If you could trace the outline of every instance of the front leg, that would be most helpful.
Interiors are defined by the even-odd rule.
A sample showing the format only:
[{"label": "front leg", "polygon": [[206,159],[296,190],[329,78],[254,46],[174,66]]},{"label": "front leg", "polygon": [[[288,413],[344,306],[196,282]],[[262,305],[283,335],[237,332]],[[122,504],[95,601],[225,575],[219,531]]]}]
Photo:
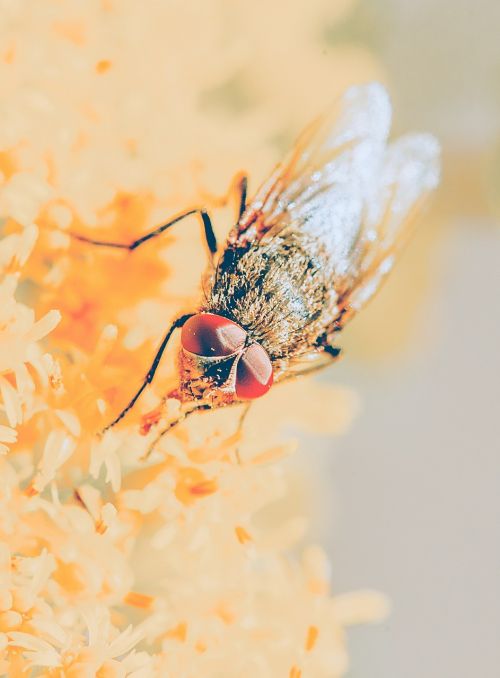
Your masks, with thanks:
[{"label": "front leg", "polygon": [[185,323],[194,314],[185,314],[174,321],[169,328],[155,355],[152,363],[140,387],[125,407],[101,432],[104,433],[115,425],[131,410],[142,393],[145,389],[153,380],[162,357],[168,343],[172,335],[175,330],[182,327]]}]

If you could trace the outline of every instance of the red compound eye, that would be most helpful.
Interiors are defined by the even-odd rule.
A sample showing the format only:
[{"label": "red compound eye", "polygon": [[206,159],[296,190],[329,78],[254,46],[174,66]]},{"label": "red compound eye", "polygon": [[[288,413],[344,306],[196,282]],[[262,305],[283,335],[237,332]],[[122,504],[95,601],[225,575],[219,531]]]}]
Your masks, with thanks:
[{"label": "red compound eye", "polygon": [[189,318],[182,328],[181,335],[181,345],[187,351],[201,357],[226,357],[235,353],[244,345],[246,338],[246,333],[244,329],[232,321],[220,315],[208,313],[200,313]]},{"label": "red compound eye", "polygon": [[271,361],[267,353],[260,344],[251,344],[244,352],[238,362],[236,377],[236,394],[238,398],[247,400],[257,398],[265,394],[270,388],[273,382],[273,371]]}]

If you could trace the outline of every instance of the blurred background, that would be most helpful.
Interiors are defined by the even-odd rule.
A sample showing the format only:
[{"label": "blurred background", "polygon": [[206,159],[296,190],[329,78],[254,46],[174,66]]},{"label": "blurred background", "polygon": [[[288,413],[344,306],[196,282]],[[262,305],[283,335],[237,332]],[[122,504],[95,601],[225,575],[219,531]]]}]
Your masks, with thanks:
[{"label": "blurred background", "polygon": [[[56,184],[87,226],[100,225],[117,190],[154,194],[161,207],[151,217],[157,220],[199,200],[200,193],[223,194],[236,170],[247,169],[254,191],[303,126],[348,85],[380,79],[390,90],[394,108],[394,134],[419,129],[435,133],[443,145],[443,183],[421,221],[420,229],[380,294],[343,334],[344,360],[319,379],[354,390],[361,405],[350,429],[339,438],[303,437],[298,460],[300,472],[309,482],[314,536],[328,549],[333,565],[334,592],[369,587],[388,593],[393,613],[382,626],[352,629],[348,637],[351,660],[350,678],[491,678],[498,675],[500,613],[498,515],[500,285],[500,4],[494,0],[277,0],[193,0],[155,0],[145,3],[98,0],[36,3],[0,0],[2,27],[3,98],[0,102],[0,143],[7,148],[25,138],[18,148],[21,164],[43,174],[56,168]],[[204,252],[193,249],[189,272],[181,259],[175,277],[176,308],[196,292]],[[228,229],[227,216],[216,223],[221,237]],[[144,340],[140,324],[130,346]],[[171,251],[160,255],[175,269]],[[54,38],[40,43],[41,32]],[[15,62],[15,77],[7,68]]]},{"label": "blurred background", "polygon": [[500,45],[497,32],[500,21],[500,6],[492,1],[359,0],[348,14],[327,32],[328,44],[337,48],[346,43],[371,50],[385,74],[393,98],[397,130],[429,129],[442,141],[444,156],[442,185],[418,233],[386,287],[344,335],[346,358],[327,378],[355,388],[361,400],[361,412],[344,438],[323,442],[321,472],[327,504],[316,508],[331,517],[330,524],[323,523],[322,538],[329,543],[337,589],[368,585],[386,592],[394,605],[391,617],[382,627],[354,629],[350,635],[351,677],[449,678],[490,677],[497,675],[500,656],[498,633],[500,626],[499,459],[500,231]]}]

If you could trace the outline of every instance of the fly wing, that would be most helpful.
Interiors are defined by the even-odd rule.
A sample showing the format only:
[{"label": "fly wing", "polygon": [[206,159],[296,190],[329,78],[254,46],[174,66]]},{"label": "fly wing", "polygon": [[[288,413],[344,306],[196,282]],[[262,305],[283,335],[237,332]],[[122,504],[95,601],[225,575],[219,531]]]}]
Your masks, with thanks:
[{"label": "fly wing", "polygon": [[430,135],[409,135],[387,147],[391,118],[391,107],[387,93],[381,85],[371,84],[350,89],[332,107],[329,112],[306,129],[289,156],[278,166],[250,204],[230,238],[230,243],[258,245],[259,241],[290,230],[304,235],[313,248],[325,252],[327,261],[325,274],[332,282],[329,315],[338,323],[351,311],[356,310],[372,295],[385,273],[389,270],[393,256],[407,230],[408,219],[424,194],[436,186],[439,174],[439,146]]},{"label": "fly wing", "polygon": [[350,88],[328,111],[305,130],[290,153],[260,189],[237,225],[238,242],[258,240],[270,231],[274,234],[289,225],[306,232],[323,241],[331,257],[332,266],[343,259],[350,249],[358,234],[364,200],[372,179],[381,165],[391,121],[391,107],[386,91],[378,84]]},{"label": "fly wing", "polygon": [[345,315],[345,319],[358,310],[371,298],[393,266],[396,256],[410,234],[417,215],[427,194],[438,185],[440,172],[440,147],[435,138],[428,134],[411,134],[401,137],[387,147],[379,174],[369,191],[357,240],[351,251],[345,276],[336,281],[339,297],[338,307]]}]

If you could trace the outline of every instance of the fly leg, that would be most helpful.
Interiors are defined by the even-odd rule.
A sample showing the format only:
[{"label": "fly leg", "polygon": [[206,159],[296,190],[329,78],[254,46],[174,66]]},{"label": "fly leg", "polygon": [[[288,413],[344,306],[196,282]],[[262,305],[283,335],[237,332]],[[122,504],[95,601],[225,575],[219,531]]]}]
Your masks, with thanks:
[{"label": "fly leg", "polygon": [[[212,405],[208,403],[201,403],[182,413],[175,419],[167,424],[157,435],[152,442],[143,456],[142,460],[147,459],[153,451],[161,439],[174,428],[192,414],[196,412],[204,411],[212,409]],[[250,409],[251,404],[249,401],[245,406],[238,420],[237,430],[235,435],[238,436],[241,432],[246,417]],[[241,464],[238,447],[237,449],[236,447],[235,454],[238,464]],[[229,407],[235,406],[241,403],[236,402],[230,404]]]},{"label": "fly leg", "polygon": [[244,406],[239,418],[238,421],[237,431],[236,431],[239,436],[242,432],[245,421],[249,413],[252,403],[252,401],[248,401]]},{"label": "fly leg", "polygon": [[202,193],[211,204],[217,207],[225,207],[234,194],[236,196],[237,206],[237,222],[240,220],[247,207],[247,199],[248,177],[244,172],[238,172],[233,178],[226,194],[222,197],[218,197],[203,191],[201,191]]},{"label": "fly leg", "polygon": [[335,359],[339,356],[341,352],[341,348],[336,346],[331,345],[327,345],[325,346],[324,347],[324,352],[328,354],[331,358]]},{"label": "fly leg", "polygon": [[[243,409],[238,420],[238,423],[236,433],[237,437],[241,437],[245,421],[249,413],[253,401],[249,401],[249,402],[245,404]],[[237,444],[235,448],[235,457],[238,464],[241,465],[242,462],[241,458],[239,445]]]},{"label": "fly leg", "polygon": [[[190,216],[194,215],[198,215],[201,220],[206,245],[210,259],[212,263],[218,248],[217,240],[209,214],[206,210],[199,208],[195,208],[180,213],[162,225],[154,229],[129,243],[124,243],[112,241],[99,240],[76,233],[69,233],[72,237],[79,241],[98,246],[133,251],[143,244],[169,230],[173,225]],[[234,178],[228,193],[228,195],[236,191],[238,195],[238,222],[246,208],[247,194],[247,186],[248,182],[246,174],[239,174]],[[227,197],[220,201],[221,206],[227,203]]]},{"label": "fly leg", "polygon": [[199,411],[211,409],[211,405],[204,403],[194,407],[186,412],[181,413],[178,417],[165,426],[157,435],[152,442],[145,453],[141,458],[141,460],[146,460],[153,451],[159,442],[166,434],[192,414]]},{"label": "fly leg", "polygon": [[247,205],[247,199],[248,179],[245,174],[241,174],[238,178],[238,183],[236,184],[239,192],[238,220],[239,222],[246,209]]},{"label": "fly leg", "polygon": [[125,407],[101,432],[104,433],[118,423],[132,408],[142,393],[153,380],[162,357],[168,343],[172,335],[175,330],[182,327],[185,323],[194,314],[185,314],[174,321],[169,328],[162,341],[150,367],[140,387]]},{"label": "fly leg", "polygon": [[105,247],[133,251],[149,240],[153,239],[165,232],[177,223],[186,218],[193,215],[198,215],[201,220],[206,245],[211,262],[218,249],[216,237],[210,217],[208,213],[203,209],[197,208],[185,211],[175,216],[164,224],[154,229],[129,243],[124,243],[94,239],[77,233],[71,233],[70,235],[77,240],[100,247]]}]

